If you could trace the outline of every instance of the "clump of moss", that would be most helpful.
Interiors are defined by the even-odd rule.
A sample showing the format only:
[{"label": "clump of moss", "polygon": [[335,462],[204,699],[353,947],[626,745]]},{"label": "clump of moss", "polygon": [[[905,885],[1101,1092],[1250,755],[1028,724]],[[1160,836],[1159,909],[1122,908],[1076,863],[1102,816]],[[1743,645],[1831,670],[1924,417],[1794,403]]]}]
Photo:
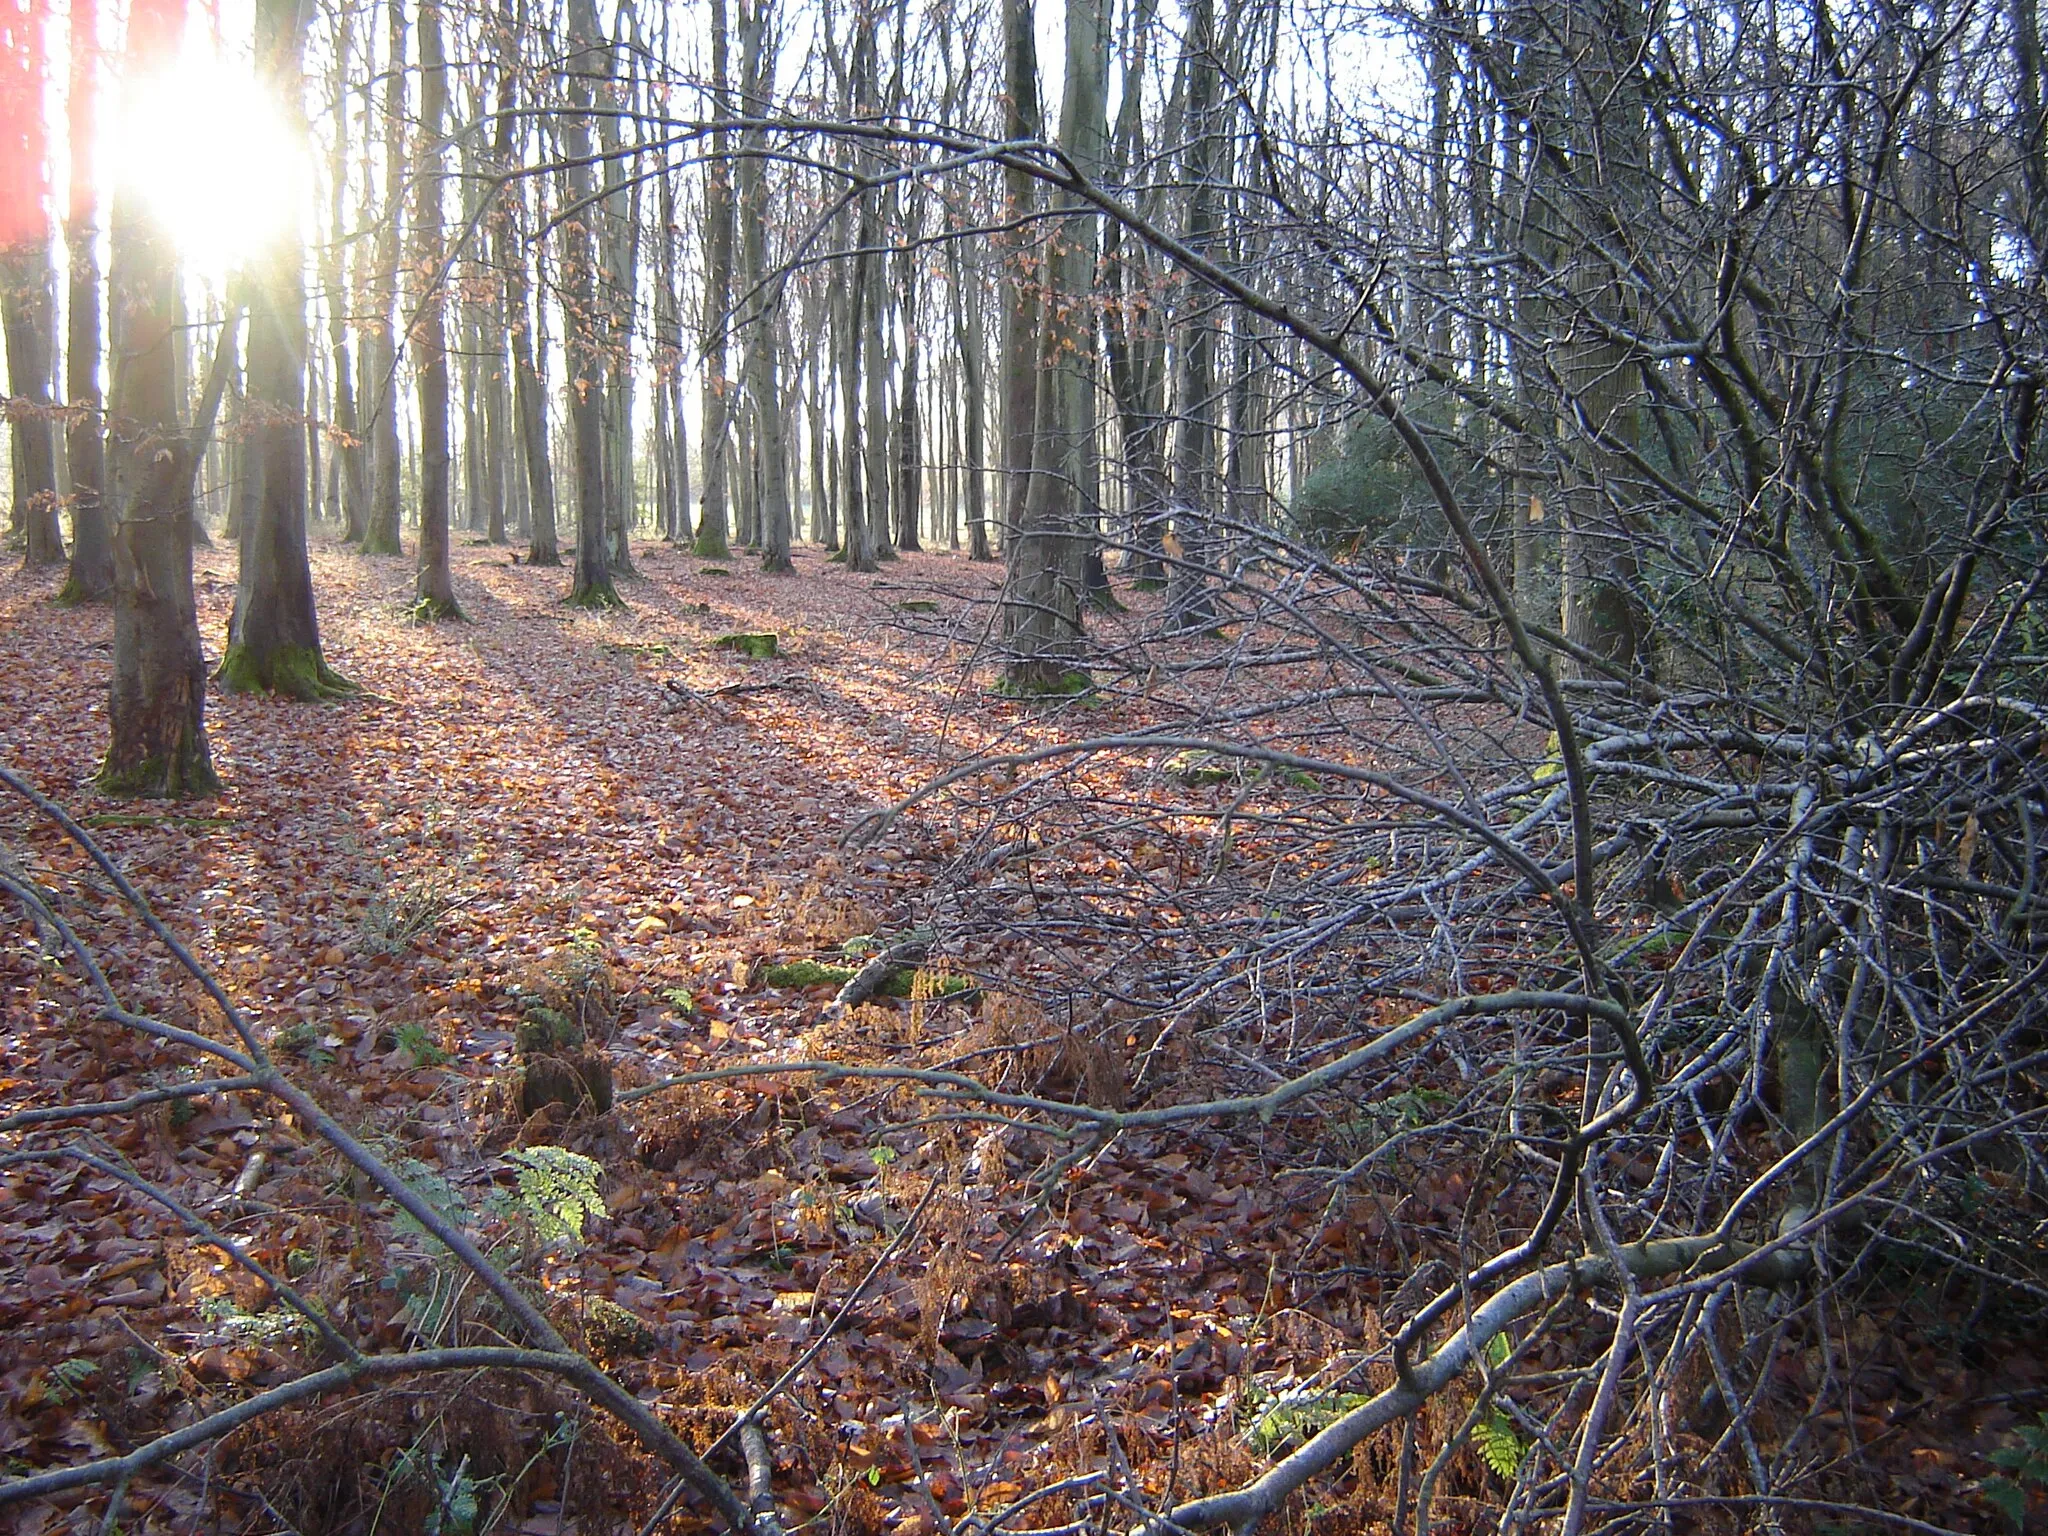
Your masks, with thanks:
[{"label": "clump of moss", "polygon": [[803,988],[828,985],[839,987],[852,979],[856,972],[854,968],[823,963],[808,959],[772,963],[762,970],[761,979],[768,986],[779,988]]},{"label": "clump of moss", "polygon": [[1013,669],[997,683],[995,691],[1002,697],[1024,699],[1052,699],[1077,697],[1090,693],[1094,688],[1093,680],[1086,671],[1073,668],[1050,673],[1035,666]]},{"label": "clump of moss", "polygon": [[[954,997],[972,991],[973,983],[966,977],[944,973],[924,972],[912,967],[897,967],[876,990],[879,995],[902,999]],[[826,963],[808,959],[799,959],[771,964],[761,969],[760,978],[767,986],[789,989],[829,986],[842,988],[858,974],[857,968]]]},{"label": "clump of moss", "polygon": [[636,1314],[615,1302],[601,1297],[588,1299],[583,1308],[582,1329],[586,1346],[600,1358],[647,1355],[654,1348],[655,1338],[652,1328]]},{"label": "clump of moss", "polygon": [[238,643],[228,648],[213,677],[227,693],[264,692],[306,702],[347,697],[359,692],[357,685],[328,667],[318,647],[279,646],[261,653]]},{"label": "clump of moss", "polygon": [[940,610],[937,601],[929,599],[908,599],[896,605],[900,611],[911,613],[934,613]]},{"label": "clump of moss", "polygon": [[729,567],[719,566],[706,566],[700,568],[698,572],[699,576],[722,577],[731,577],[734,573]]},{"label": "clump of moss", "polygon": [[717,637],[711,643],[712,648],[741,654],[754,659],[775,659],[779,654],[778,636],[773,633],[738,632]]}]

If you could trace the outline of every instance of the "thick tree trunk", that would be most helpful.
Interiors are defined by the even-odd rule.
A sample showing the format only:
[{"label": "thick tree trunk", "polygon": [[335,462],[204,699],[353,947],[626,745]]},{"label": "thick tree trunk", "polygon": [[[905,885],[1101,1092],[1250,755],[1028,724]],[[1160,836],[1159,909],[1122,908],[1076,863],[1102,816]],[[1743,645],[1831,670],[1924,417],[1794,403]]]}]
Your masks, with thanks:
[{"label": "thick tree trunk", "polygon": [[[120,494],[115,538],[114,650],[109,699],[110,744],[97,781],[109,793],[163,796],[210,795],[219,792],[204,729],[205,668],[195,609],[191,566],[194,472],[194,447],[183,431],[176,353],[179,281],[173,246],[135,191],[126,191],[115,199],[111,236],[110,299],[113,365],[110,410],[110,469]],[[174,55],[183,29],[183,0],[134,0],[130,15],[127,64],[132,78],[165,66]]]},{"label": "thick tree trunk", "polygon": [[[328,669],[320,645],[306,534],[308,447],[304,429],[308,341],[303,249],[294,226],[249,263],[245,277],[249,319],[246,372],[249,422],[242,457],[258,488],[242,529],[236,603],[217,677],[226,691],[268,691],[306,700],[353,691],[351,685]],[[303,95],[304,12],[295,0],[259,0],[256,12],[256,53],[260,74],[291,131],[305,138]]]},{"label": "thick tree trunk", "polygon": [[[1022,693],[1068,692],[1080,684],[1081,603],[1088,543],[1084,530],[1094,514],[1094,324],[1091,306],[1097,245],[1094,214],[1072,202],[1046,264],[1046,303],[1039,367],[1040,388],[1034,413],[1039,431],[1022,521],[1012,546],[1004,598],[1004,625],[1011,656],[1005,675],[1009,688]],[[1106,54],[1103,0],[1069,0],[1060,146],[1086,174],[1099,168],[1103,155]],[[1024,29],[1013,15],[1011,32]]]},{"label": "thick tree trunk", "polygon": [[[1215,623],[1215,605],[1208,578],[1215,556],[1212,524],[1217,498],[1216,398],[1214,316],[1197,312],[1181,317],[1176,449],[1174,529],[1179,548],[1168,546],[1167,615],[1169,626],[1178,630],[1200,630]],[[1216,138],[1220,68],[1214,31],[1214,0],[1193,0],[1186,46],[1188,147],[1183,158],[1183,180],[1187,186],[1186,240],[1193,250],[1206,257],[1217,240]]]}]

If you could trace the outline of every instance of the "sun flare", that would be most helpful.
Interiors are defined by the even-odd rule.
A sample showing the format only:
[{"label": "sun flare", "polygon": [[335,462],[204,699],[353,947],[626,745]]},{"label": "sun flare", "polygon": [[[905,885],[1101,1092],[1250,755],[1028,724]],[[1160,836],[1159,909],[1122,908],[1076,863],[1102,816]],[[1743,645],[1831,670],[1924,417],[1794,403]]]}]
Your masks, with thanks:
[{"label": "sun flare", "polygon": [[269,242],[299,225],[309,177],[306,150],[248,68],[223,59],[208,47],[188,47],[173,69],[130,85],[123,91],[110,148],[116,185],[141,193],[191,267],[199,271],[224,273],[258,254]]}]

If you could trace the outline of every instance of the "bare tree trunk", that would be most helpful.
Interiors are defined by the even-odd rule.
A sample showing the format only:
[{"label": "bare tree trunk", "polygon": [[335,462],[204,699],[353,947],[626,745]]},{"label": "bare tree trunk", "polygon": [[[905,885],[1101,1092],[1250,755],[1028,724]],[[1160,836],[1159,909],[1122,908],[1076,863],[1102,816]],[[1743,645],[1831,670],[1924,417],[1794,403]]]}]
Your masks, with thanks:
[{"label": "bare tree trunk", "polygon": [[[1026,247],[1025,223],[1037,204],[1037,184],[1027,172],[1013,166],[1005,169],[1005,219],[1014,242],[1005,274],[1002,350],[1003,468],[1002,544],[1007,558],[1016,547],[1018,531],[1023,525],[1035,451],[1039,320],[1044,280],[1039,254]],[[1033,9],[1021,0],[1009,0],[1004,9],[1006,87],[1004,137],[1011,140],[1035,140],[1042,135]]]},{"label": "bare tree trunk", "polygon": [[729,132],[724,125],[732,115],[729,90],[729,30],[725,0],[710,0],[711,114],[714,122],[704,176],[706,239],[706,270],[701,331],[704,358],[700,441],[703,460],[703,486],[694,553],[706,559],[730,558],[729,461],[728,446],[732,425],[732,387],[727,375],[735,234]]},{"label": "bare tree trunk", "polygon": [[96,146],[99,0],[72,0],[70,82],[68,105],[71,169],[65,233],[69,258],[68,333],[66,351],[66,397],[72,412],[67,429],[73,535],[68,578],[59,600],[96,603],[108,600],[113,592],[114,568],[105,501],[104,421],[100,380],[103,302],[98,255]]},{"label": "bare tree trunk", "polygon": [[[54,360],[54,281],[47,228],[38,236],[33,234],[0,252],[0,317],[4,323],[10,394],[24,403],[13,412],[13,447],[19,468],[14,516],[25,532],[26,564],[32,567],[64,563],[57,474],[55,413],[51,387]],[[38,205],[36,223],[45,223]]]},{"label": "bare tree trunk", "polygon": [[384,100],[385,158],[384,210],[379,221],[375,290],[377,310],[366,346],[365,395],[371,476],[371,499],[362,548],[368,554],[401,554],[402,454],[399,436],[398,342],[399,334],[402,188],[406,171],[404,132],[407,34],[403,0],[387,0],[389,50]]},{"label": "bare tree trunk", "polygon": [[[264,691],[306,700],[351,692],[353,687],[326,667],[320,644],[306,533],[308,446],[304,428],[308,334],[303,248],[295,226],[290,225],[245,269],[249,322],[246,373],[247,420],[242,461],[257,490],[241,528],[237,597],[217,678],[228,692]],[[303,98],[304,11],[295,0],[259,0],[255,16],[257,69],[288,130],[302,140],[308,139]]]},{"label": "bare tree trunk", "polygon": [[612,582],[606,546],[603,323],[598,311],[596,256],[590,226],[593,214],[592,139],[592,80],[609,73],[608,49],[601,34],[593,0],[569,0],[568,110],[562,127],[566,216],[559,225],[562,294],[569,377],[569,405],[576,464],[577,525],[576,556],[569,601],[577,606],[608,608],[624,606]]},{"label": "bare tree trunk", "polygon": [[[535,259],[524,238],[528,180],[512,182],[501,195],[494,225],[496,264],[504,280],[505,323],[513,375],[511,428],[519,441],[523,466],[529,563],[536,566],[559,566],[555,492],[546,408],[547,390],[536,359],[534,336],[538,315],[529,278],[529,263]],[[499,175],[512,165],[518,63],[509,46],[499,60],[498,120],[491,159]]]},{"label": "bare tree trunk", "polygon": [[441,134],[447,96],[447,66],[442,44],[441,0],[421,0],[419,15],[421,66],[421,121],[414,190],[415,268],[425,286],[417,302],[411,337],[420,392],[420,528],[414,611],[416,617],[434,620],[463,618],[453,590],[450,557],[450,391],[446,338],[446,285],[443,275],[443,181]]},{"label": "bare tree trunk", "polygon": [[[219,791],[204,728],[205,670],[195,608],[191,561],[195,447],[183,429],[176,349],[179,279],[173,245],[134,190],[118,194],[113,207],[109,287],[111,326],[110,468],[117,493],[113,666],[109,697],[110,743],[97,782],[108,793],[150,796],[212,795]],[[128,30],[127,65],[132,79],[164,66],[174,57],[183,31],[183,0],[133,0]]]},{"label": "bare tree trunk", "polygon": [[[1081,608],[1089,537],[1095,507],[1094,318],[1092,307],[1097,243],[1095,216],[1077,201],[1070,200],[1046,265],[1046,306],[1039,361],[1038,438],[1022,525],[1015,532],[1004,599],[1004,625],[1011,655],[1005,678],[1011,689],[1025,693],[1072,692],[1080,680]],[[1068,0],[1065,81],[1060,133],[1060,147],[1086,175],[1098,172],[1103,158],[1107,54],[1104,0]]]},{"label": "bare tree trunk", "polygon": [[366,535],[368,523],[367,462],[358,419],[349,335],[349,297],[343,240],[348,132],[348,102],[352,52],[353,8],[337,7],[335,91],[331,106],[335,130],[331,166],[330,239],[322,260],[322,278],[328,297],[330,354],[332,358],[333,425],[336,440],[330,464],[330,491],[339,508],[344,542],[360,543]]},{"label": "bare tree trunk", "polygon": [[[748,129],[740,169],[748,289],[758,310],[751,324],[747,368],[755,431],[755,460],[760,469],[760,489],[756,505],[763,570],[779,573],[791,571],[791,502],[786,420],[780,382],[778,320],[783,283],[768,265],[765,129]],[[774,91],[774,65],[769,0],[741,0],[742,92],[750,116],[759,116]]]}]

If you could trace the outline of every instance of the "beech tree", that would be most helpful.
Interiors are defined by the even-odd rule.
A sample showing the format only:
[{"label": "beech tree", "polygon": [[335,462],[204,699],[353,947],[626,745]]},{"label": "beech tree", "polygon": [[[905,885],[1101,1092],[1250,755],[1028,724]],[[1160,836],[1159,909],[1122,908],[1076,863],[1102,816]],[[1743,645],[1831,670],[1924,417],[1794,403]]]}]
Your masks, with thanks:
[{"label": "beech tree", "polygon": [[60,526],[52,384],[55,359],[55,302],[49,207],[47,128],[41,108],[47,62],[47,22],[42,8],[31,0],[8,0],[0,9],[0,99],[0,134],[4,134],[4,162],[0,174],[0,328],[4,328],[15,473],[12,521],[24,540],[28,565],[55,565],[65,559]]},{"label": "beech tree", "polygon": [[[141,188],[126,183],[115,190],[110,237],[109,302],[112,375],[108,414],[109,461],[116,502],[113,664],[108,713],[111,742],[97,782],[110,793],[152,796],[207,796],[219,791],[204,727],[206,673],[194,601],[192,543],[197,446],[187,428],[176,364],[180,314],[177,253]],[[176,56],[185,21],[184,0],[131,0],[125,56],[125,76],[132,81],[164,67]],[[222,380],[217,369],[211,386],[215,403]]]},{"label": "beech tree", "polygon": [[[303,243],[293,222],[249,262],[243,279],[248,302],[244,476],[253,483],[249,515],[240,529],[238,587],[228,638],[216,676],[226,691],[266,691],[306,700],[352,693],[354,687],[328,667],[321,649],[307,543],[308,469],[306,362],[309,345]],[[304,94],[305,17],[295,0],[260,0],[254,17],[258,70],[287,130],[307,140]]]},{"label": "beech tree", "polygon": [[65,237],[69,267],[65,368],[67,404],[66,453],[71,485],[72,542],[69,574],[59,599],[77,602],[104,602],[112,595],[114,571],[105,497],[105,463],[101,381],[104,298],[98,252],[99,237],[97,151],[100,52],[98,0],[72,0],[70,15],[70,65],[66,115],[70,169]]}]

